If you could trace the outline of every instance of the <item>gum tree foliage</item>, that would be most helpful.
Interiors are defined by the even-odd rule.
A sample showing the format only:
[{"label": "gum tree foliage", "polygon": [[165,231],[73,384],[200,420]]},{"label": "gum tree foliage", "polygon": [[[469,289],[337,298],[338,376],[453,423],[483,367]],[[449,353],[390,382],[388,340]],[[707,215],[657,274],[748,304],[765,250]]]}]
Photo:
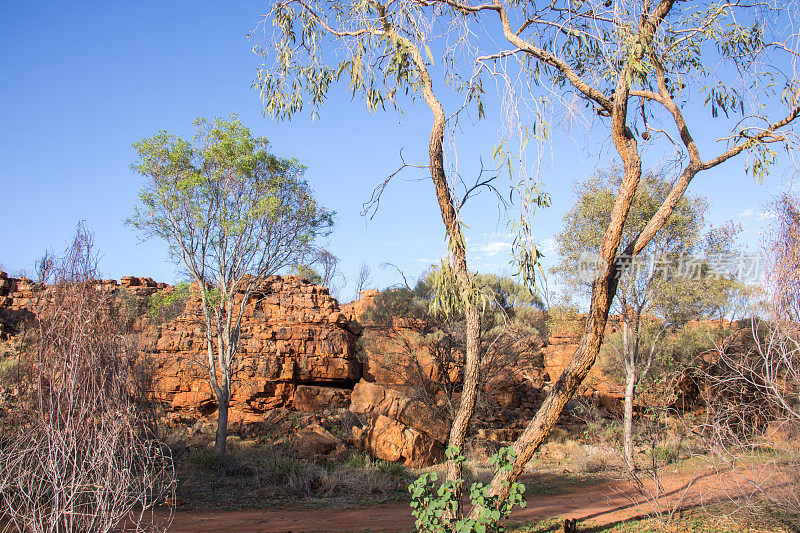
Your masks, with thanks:
[{"label": "gum tree foliage", "polygon": [[[269,115],[286,118],[310,104],[315,113],[324,103],[330,90],[339,80],[347,91],[364,98],[369,110],[409,104],[420,94],[434,115],[429,145],[430,169],[450,242],[450,250],[461,301],[472,305],[471,276],[466,268],[459,220],[445,172],[442,144],[446,125],[457,125],[461,113],[445,115],[441,95],[460,94],[464,109],[481,119],[486,112],[484,87],[493,82],[505,88],[506,116],[520,117],[516,103],[527,97],[549,110],[610,140],[613,156],[621,168],[621,179],[609,222],[603,234],[600,254],[608,269],[594,282],[584,336],[570,364],[514,446],[516,460],[512,470],[495,475],[491,490],[502,497],[508,495],[508,481],[519,476],[596,360],[616,288],[620,256],[637,256],[665,224],[695,177],[734,158],[742,159],[746,170],[760,180],[769,172],[781,150],[791,148],[796,140],[792,126],[800,111],[800,95],[793,65],[797,58],[796,13],[778,0],[717,2],[661,0],[557,0],[547,3],[495,0],[473,2],[457,0],[285,0],[274,3],[267,17],[275,38],[255,48],[267,58],[257,80]],[[659,155],[672,152],[669,193],[641,232],[625,248],[621,248],[624,225],[642,175],[642,159],[649,152]],[[550,134],[546,114],[533,114],[529,129],[517,137],[521,147],[530,139]],[[538,256],[523,232],[514,252],[523,267]],[[531,208],[547,201],[523,179],[520,194]],[[495,151],[502,158],[511,154],[501,138]],[[705,129],[702,138],[694,136],[699,123]],[[463,405],[475,400],[475,395],[465,395]]]},{"label": "gum tree foliage", "polygon": [[[751,291],[743,281],[736,278],[730,268],[741,262],[744,255],[738,239],[743,227],[739,224],[730,221],[718,227],[712,227],[707,231],[698,244],[693,259],[683,263],[681,275],[672,276],[668,279],[656,278],[656,296],[652,304],[654,313],[663,319],[671,327],[679,327],[693,320],[708,319],[738,319],[748,306]],[[743,271],[738,274],[746,276],[749,272]],[[679,264],[673,267],[679,270]]]},{"label": "gum tree foliage", "polygon": [[139,159],[132,167],[145,180],[130,224],[147,237],[159,237],[168,243],[172,259],[183,267],[200,289],[208,357],[203,364],[218,405],[218,424],[215,446],[219,453],[225,453],[228,408],[232,389],[242,316],[263,278],[293,264],[302,264],[314,248],[314,239],[331,231],[334,215],[317,203],[307,182],[302,179],[304,168],[297,160],[280,158],[268,153],[268,139],[255,136],[233,116],[230,120],[195,120],[195,136],[189,140],[164,131],[134,144]]},{"label": "gum tree foliage", "polygon": [[[704,199],[686,195],[681,199],[672,215],[648,245],[647,253],[621,271],[613,307],[621,322],[621,329],[604,342],[605,355],[614,361],[612,371],[620,369],[625,383],[624,442],[625,457],[629,468],[636,470],[633,451],[633,403],[638,394],[637,390],[650,371],[664,369],[662,351],[674,354],[675,350],[664,348],[671,342],[664,337],[693,320],[718,316],[723,317],[729,312],[735,295],[745,289],[742,284],[724,270],[737,258],[735,240],[740,228],[732,222],[702,234],[707,204]],[[607,227],[620,177],[613,172],[598,174],[578,187],[576,205],[564,216],[564,227],[555,239],[561,260],[554,270],[569,286],[589,294],[591,275],[583,269],[590,265],[586,260],[599,252],[602,236],[600,228]],[[662,203],[671,185],[661,174],[645,174],[637,190],[623,230],[622,246],[627,246],[640,232]]]}]

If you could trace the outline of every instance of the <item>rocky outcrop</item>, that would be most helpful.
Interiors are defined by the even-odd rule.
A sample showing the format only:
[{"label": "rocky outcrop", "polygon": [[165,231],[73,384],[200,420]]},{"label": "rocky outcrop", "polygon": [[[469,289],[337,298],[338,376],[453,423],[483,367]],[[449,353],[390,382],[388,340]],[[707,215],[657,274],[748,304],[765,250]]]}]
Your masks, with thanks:
[{"label": "rocky outcrop", "polygon": [[449,432],[449,428],[429,406],[402,393],[375,383],[369,383],[362,380],[354,387],[351,398],[350,411],[367,416],[367,422],[363,428],[353,428],[353,439],[356,446],[376,457],[391,461],[401,461],[409,467],[422,467],[441,462]]},{"label": "rocky outcrop", "polygon": [[[240,340],[230,412],[230,423],[259,421],[267,410],[279,407],[292,407],[297,398],[300,408],[313,410],[317,406],[347,407],[349,391],[362,375],[362,367],[356,356],[356,343],[359,327],[351,322],[325,287],[316,286],[298,277],[271,276],[263,281],[247,303],[239,334]],[[214,418],[217,406],[203,368],[207,353],[200,297],[193,290],[184,310],[176,319],[157,324],[146,313],[151,297],[159,291],[170,292],[173,288],[146,277],[126,276],[118,283],[113,280],[97,280],[89,282],[96,290],[112,295],[121,315],[129,317],[130,341],[135,342],[150,364],[147,370],[156,398],[164,405],[166,419],[175,423],[192,424],[203,418]],[[23,278],[15,279],[0,271],[0,336],[7,337],[17,334],[21,323],[40,309],[46,309],[50,288]],[[298,386],[308,386],[296,395]]]},{"label": "rocky outcrop", "polygon": [[[271,276],[264,281],[250,298],[240,328],[240,341],[235,374],[236,381],[231,400],[230,423],[255,422],[268,410],[280,407],[292,407],[297,398],[300,408],[311,409],[327,399],[341,405],[346,402],[347,392],[335,393],[330,388],[349,389],[362,377],[361,365],[356,356],[354,329],[326,288],[313,285],[298,277]],[[152,357],[155,367],[157,397],[167,406],[167,417],[178,423],[191,423],[201,417],[213,417],[217,407],[201,366],[207,357],[200,298],[195,296],[189,301],[183,314],[173,321],[163,324],[146,326],[141,330],[140,349]],[[319,387],[315,389],[304,389],[297,395],[298,386]],[[322,394],[318,400],[311,399]]]}]

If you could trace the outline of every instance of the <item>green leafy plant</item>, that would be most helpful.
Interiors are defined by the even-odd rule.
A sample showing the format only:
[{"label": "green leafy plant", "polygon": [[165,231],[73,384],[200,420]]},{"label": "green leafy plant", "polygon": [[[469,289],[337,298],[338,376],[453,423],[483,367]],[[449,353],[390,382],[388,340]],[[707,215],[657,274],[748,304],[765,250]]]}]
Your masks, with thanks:
[{"label": "green leafy plant", "polygon": [[[438,474],[433,472],[423,474],[408,487],[412,498],[411,504],[412,512],[416,519],[415,524],[418,531],[455,532],[499,532],[504,530],[499,524],[501,520],[508,517],[514,506],[525,507],[526,503],[523,497],[525,486],[521,483],[513,482],[509,484],[509,496],[505,501],[494,495],[490,495],[489,486],[479,482],[472,483],[469,492],[473,512],[470,516],[451,518],[452,514],[459,509],[458,499],[464,480],[460,478],[442,483],[437,489]],[[496,474],[501,474],[510,470],[513,466],[516,456],[512,447],[504,447],[488,460]],[[449,446],[446,451],[447,459],[459,465],[463,464],[464,458],[457,447]]]},{"label": "green leafy plant", "polygon": [[159,291],[150,296],[147,313],[150,318],[160,323],[172,321],[180,315],[183,311],[189,298],[189,283],[182,282],[178,284],[170,291]]}]

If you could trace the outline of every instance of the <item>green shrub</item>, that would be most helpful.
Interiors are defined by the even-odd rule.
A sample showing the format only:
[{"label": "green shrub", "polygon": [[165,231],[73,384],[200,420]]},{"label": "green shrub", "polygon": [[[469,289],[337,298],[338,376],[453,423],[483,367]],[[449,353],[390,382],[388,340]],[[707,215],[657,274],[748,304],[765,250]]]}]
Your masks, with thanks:
[{"label": "green shrub", "polygon": [[[526,503],[522,496],[525,490],[524,484],[515,482],[511,484],[509,498],[501,502],[496,496],[489,496],[489,487],[479,482],[472,483],[469,491],[470,501],[474,509],[478,511],[478,519],[462,518],[450,519],[446,515],[458,508],[457,498],[464,483],[463,479],[445,482],[436,490],[438,475],[434,472],[422,474],[409,488],[412,498],[411,505],[417,530],[434,532],[499,532],[504,530],[499,524],[500,520],[507,518],[515,505],[525,507]],[[488,460],[495,473],[511,471],[516,458],[512,447],[504,447]],[[447,458],[459,464],[463,464],[464,458],[457,447],[450,446],[446,451]]]},{"label": "green shrub", "polygon": [[352,468],[361,469],[365,468],[368,462],[368,458],[366,455],[359,453],[354,453],[345,461],[345,465],[346,465]]},{"label": "green shrub", "polygon": [[657,465],[668,465],[676,462],[679,458],[679,451],[678,447],[667,444],[663,445],[656,445],[651,451],[654,460]]},{"label": "green shrub", "polygon": [[399,480],[407,478],[409,474],[405,466],[401,463],[381,460],[376,463],[376,470],[380,473],[389,476],[390,478]]},{"label": "green shrub", "polygon": [[189,297],[189,284],[184,282],[175,285],[171,291],[159,291],[151,295],[148,305],[147,313],[150,318],[158,323],[162,323],[171,321],[178,317],[184,310]]}]

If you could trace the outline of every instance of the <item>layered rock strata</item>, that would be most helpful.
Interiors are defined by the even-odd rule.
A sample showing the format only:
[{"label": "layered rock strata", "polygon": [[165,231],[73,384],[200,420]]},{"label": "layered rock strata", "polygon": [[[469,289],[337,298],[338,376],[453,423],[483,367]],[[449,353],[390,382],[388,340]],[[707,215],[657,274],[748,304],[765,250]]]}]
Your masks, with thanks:
[{"label": "layered rock strata", "polygon": [[[269,276],[247,302],[240,328],[240,343],[235,367],[229,419],[232,424],[258,421],[266,411],[280,407],[293,407],[296,398],[299,408],[314,409],[312,398],[319,395],[338,405],[345,405],[349,391],[362,375],[361,365],[356,356],[357,325],[351,324],[327,289],[293,276]],[[183,313],[173,321],[158,325],[148,325],[141,330],[140,349],[152,357],[155,368],[157,397],[167,406],[167,417],[177,423],[191,423],[201,417],[214,417],[216,406],[203,366],[208,358],[200,298],[195,296],[190,299]]]}]

